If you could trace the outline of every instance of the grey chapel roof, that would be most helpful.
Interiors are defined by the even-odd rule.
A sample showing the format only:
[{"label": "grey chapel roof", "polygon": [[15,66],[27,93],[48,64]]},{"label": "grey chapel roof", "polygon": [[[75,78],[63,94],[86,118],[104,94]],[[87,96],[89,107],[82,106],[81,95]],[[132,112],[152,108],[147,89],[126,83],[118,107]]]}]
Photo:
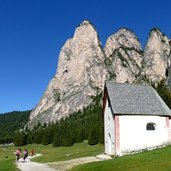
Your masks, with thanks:
[{"label": "grey chapel roof", "polygon": [[109,97],[113,112],[116,114],[127,114],[146,115],[162,115],[166,116],[170,115],[171,117],[171,111],[154,89],[150,86],[133,84],[121,83],[115,83],[111,81],[106,81],[106,86]]}]

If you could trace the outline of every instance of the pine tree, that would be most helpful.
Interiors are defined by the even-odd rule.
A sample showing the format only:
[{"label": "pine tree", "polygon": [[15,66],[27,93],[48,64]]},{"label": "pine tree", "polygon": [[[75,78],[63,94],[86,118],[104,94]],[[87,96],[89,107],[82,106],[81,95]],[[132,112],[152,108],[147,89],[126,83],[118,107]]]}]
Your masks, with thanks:
[{"label": "pine tree", "polygon": [[54,147],[58,147],[61,146],[61,138],[58,131],[57,131],[54,136],[53,145]]},{"label": "pine tree", "polygon": [[41,144],[42,143],[42,139],[44,132],[45,131],[41,128],[42,129],[37,130],[34,135],[34,143]]},{"label": "pine tree", "polygon": [[75,132],[76,137],[75,138],[75,142],[78,143],[83,142],[84,138],[83,131],[82,127],[79,125],[78,124]]},{"label": "pine tree", "polygon": [[70,132],[68,132],[70,131],[66,132],[65,137],[63,141],[63,145],[66,147],[74,145],[73,144],[73,139]]},{"label": "pine tree", "polygon": [[27,133],[26,135],[23,131],[22,133],[19,133],[15,135],[14,142],[15,146],[23,146],[27,144]]},{"label": "pine tree", "polygon": [[98,126],[96,129],[96,126],[92,125],[89,132],[88,144],[91,145],[93,145],[98,144],[99,140]]},{"label": "pine tree", "polygon": [[156,88],[157,91],[161,97],[168,106],[170,109],[171,107],[171,91],[167,85],[166,86],[165,80],[161,80],[158,84]]},{"label": "pine tree", "polygon": [[61,136],[62,131],[61,126],[60,127],[59,123],[56,123],[55,127],[54,125],[54,135],[53,142],[52,142],[54,147],[58,147],[62,145],[62,134]]},{"label": "pine tree", "polygon": [[47,145],[51,143],[51,134],[50,129],[45,129],[44,132],[42,139],[42,143],[43,145]]}]

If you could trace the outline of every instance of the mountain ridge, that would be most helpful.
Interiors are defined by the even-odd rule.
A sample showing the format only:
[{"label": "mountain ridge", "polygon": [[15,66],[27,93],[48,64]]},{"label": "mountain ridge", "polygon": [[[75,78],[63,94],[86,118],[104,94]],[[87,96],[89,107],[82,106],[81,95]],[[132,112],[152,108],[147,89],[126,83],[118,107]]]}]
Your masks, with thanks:
[{"label": "mountain ridge", "polygon": [[170,64],[171,59],[170,50],[171,50],[169,38],[158,29],[153,29],[150,31],[147,43],[143,50],[138,38],[133,31],[125,28],[120,29],[116,32],[109,36],[103,49],[99,36],[93,25],[89,21],[85,20],[76,28],[73,38],[68,39],[61,49],[58,61],[58,67],[54,76],[37,106],[31,112],[29,124],[31,126],[39,122],[43,124],[45,122],[47,123],[56,121],[66,117],[73,113],[86,107],[92,102],[92,97],[102,92],[105,80],[114,80],[115,82],[124,83],[124,82],[145,84],[148,79],[156,84],[163,79],[171,80],[171,73]]}]

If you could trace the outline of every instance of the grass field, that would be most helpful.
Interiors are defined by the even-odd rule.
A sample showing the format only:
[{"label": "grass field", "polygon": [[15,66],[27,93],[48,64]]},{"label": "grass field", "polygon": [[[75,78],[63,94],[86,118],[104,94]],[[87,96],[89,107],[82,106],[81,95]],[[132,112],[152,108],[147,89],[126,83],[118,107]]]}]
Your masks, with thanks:
[{"label": "grass field", "polygon": [[42,155],[43,156],[34,158],[34,161],[43,163],[59,161],[66,160],[74,159],[76,158],[88,156],[94,156],[98,154],[103,153],[104,149],[104,147],[103,145],[99,145],[89,146],[86,141],[82,143],[77,143],[70,147],[52,147],[52,145],[46,145],[48,146],[40,145],[29,145],[24,147],[28,149],[29,149],[29,152],[31,148],[34,148],[36,152],[42,154]]},{"label": "grass field", "polygon": [[17,167],[16,169],[15,160],[15,156],[14,151],[15,153],[15,147],[13,146],[1,146],[0,149],[0,171],[18,171]]},{"label": "grass field", "polygon": [[[142,153],[131,155],[115,158],[111,160],[91,163],[73,168],[72,171],[171,171],[171,146],[151,151],[147,151]],[[76,144],[70,147],[58,147],[56,148],[51,145],[43,146],[45,145],[38,145],[34,144],[21,147],[21,149],[27,148],[30,151],[33,147],[36,152],[43,155],[40,157],[34,158],[34,161],[43,163],[50,162],[58,161],[67,160],[78,158],[86,156],[94,156],[103,152],[104,146],[101,145],[89,146],[86,141],[82,143]],[[11,146],[5,147],[0,147],[0,171],[18,171],[15,165],[15,157],[14,153],[17,147]],[[5,157],[8,156],[8,158]]]},{"label": "grass field", "polygon": [[115,158],[111,160],[101,162],[97,162],[84,165],[73,168],[72,171],[171,171],[171,146],[151,151],[147,151],[142,153],[131,155]]},{"label": "grass field", "polygon": [[[103,152],[103,145],[100,145],[90,146],[86,143],[88,142],[84,142],[82,143],[74,144],[73,146],[69,147],[56,147],[58,148],[52,147],[52,145],[51,144],[46,146],[45,145],[41,145],[33,144],[25,146],[19,147],[23,150],[22,151],[26,148],[30,152],[32,148],[34,148],[36,153],[43,154],[41,155],[43,156],[34,158],[33,160],[37,162],[44,163],[57,161],[68,160],[81,157],[88,156],[94,156]],[[3,147],[5,146],[0,146],[0,171],[18,171],[15,164],[15,154],[14,154],[17,148],[18,147],[13,146],[9,146]],[[7,158],[5,157],[8,156]]]}]

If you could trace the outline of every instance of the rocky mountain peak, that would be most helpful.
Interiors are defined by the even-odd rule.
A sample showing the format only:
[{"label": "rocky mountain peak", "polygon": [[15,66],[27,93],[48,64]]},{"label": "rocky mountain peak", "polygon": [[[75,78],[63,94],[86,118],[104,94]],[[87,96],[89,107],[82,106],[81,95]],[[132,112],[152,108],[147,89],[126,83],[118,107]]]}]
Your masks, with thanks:
[{"label": "rocky mountain peak", "polygon": [[119,48],[122,47],[131,48],[133,47],[138,50],[142,50],[141,44],[140,43],[137,37],[134,32],[129,29],[123,28],[120,29],[115,33],[110,36],[109,37],[106,42],[105,48],[104,49],[106,56],[110,56],[113,52],[114,50]]},{"label": "rocky mountain peak", "polygon": [[157,28],[154,28],[150,31],[148,41],[146,46],[145,49],[146,50],[150,45],[150,49],[155,51],[157,53],[163,51],[165,51],[166,55],[169,55],[170,53],[170,51],[169,38],[164,34]]},{"label": "rocky mountain peak", "polygon": [[82,22],[79,26],[80,27],[77,27],[74,34],[73,39],[74,42],[79,42],[80,45],[82,41],[82,45],[86,44],[84,45],[86,45],[90,44],[88,45],[92,45],[91,41],[92,42],[93,42],[98,45],[99,45],[100,41],[98,37],[98,36],[97,32],[95,28],[89,21],[86,20]]},{"label": "rocky mountain peak", "polygon": [[76,28],[73,38],[67,40],[62,48],[59,56],[58,67],[57,71],[54,77],[50,82],[44,95],[41,100],[37,106],[32,112],[30,116],[30,124],[36,123],[38,119],[42,122],[50,122],[58,120],[66,117],[70,114],[78,111],[89,105],[93,99],[92,97],[95,96],[102,91],[106,78],[107,72],[106,67],[104,61],[104,53],[101,47],[99,38],[97,33],[93,26],[87,21],[83,21],[80,26]]},{"label": "rocky mountain peak", "polygon": [[139,41],[134,32],[128,29],[124,28],[119,29],[116,33],[112,34],[107,40],[103,50],[96,30],[92,24],[85,19],[75,30],[73,38],[68,39],[62,48],[58,60],[58,67],[53,79],[50,82],[43,96],[38,104],[32,112],[31,112],[29,125],[30,127],[39,121],[40,123],[49,122],[54,122],[59,119],[64,118],[75,112],[82,110],[86,107],[93,101],[93,97],[102,92],[105,80],[113,80],[119,83],[129,82],[130,83],[144,83],[147,81],[159,82],[162,78],[167,78],[170,85],[171,85],[171,52],[170,54],[171,44],[167,36],[162,33],[159,29],[155,28],[150,31],[149,38],[144,50],[143,50]]},{"label": "rocky mountain peak", "polygon": [[117,32],[113,34],[107,39],[106,44],[104,49],[106,57],[106,62],[110,76],[110,78],[116,80],[114,81],[122,83],[124,82],[128,82],[132,83],[136,81],[141,74],[142,62],[143,56],[142,58],[143,53],[141,45],[137,37],[133,32],[128,29],[122,28]]},{"label": "rocky mountain peak", "polygon": [[157,28],[155,28],[150,31],[150,32],[147,44],[146,45],[144,51],[144,65],[145,63],[144,72],[147,79],[157,83],[158,82],[163,79],[166,79],[168,70],[170,66],[170,49],[169,38],[164,34]]}]

